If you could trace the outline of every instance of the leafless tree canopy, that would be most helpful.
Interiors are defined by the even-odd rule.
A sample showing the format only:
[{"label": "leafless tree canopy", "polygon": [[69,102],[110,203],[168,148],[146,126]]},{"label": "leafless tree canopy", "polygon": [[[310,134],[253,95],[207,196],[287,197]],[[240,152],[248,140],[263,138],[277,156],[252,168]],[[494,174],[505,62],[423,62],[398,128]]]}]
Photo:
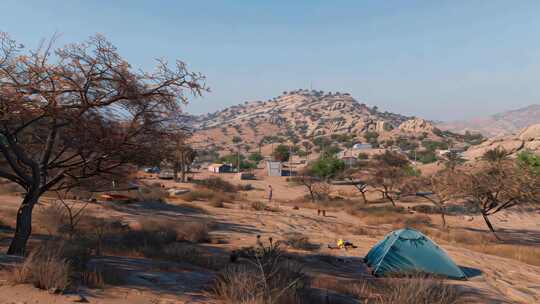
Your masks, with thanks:
[{"label": "leafless tree canopy", "polygon": [[115,47],[102,36],[91,37],[86,43],[68,45],[63,48],[53,49],[54,38],[48,43],[44,43],[36,50],[27,52],[5,33],[0,33],[0,149],[1,155],[0,176],[21,185],[27,191],[18,214],[16,234],[9,252],[21,254],[29,234],[29,223],[33,206],[44,192],[64,187],[72,187],[89,178],[110,174],[129,162],[135,162],[156,150],[154,141],[156,132],[162,132],[181,110],[181,105],[187,102],[188,94],[200,95],[205,89],[203,76],[188,71],[184,63],[178,61],[173,67],[163,60],[159,60],[154,73],[136,72],[118,53]]}]

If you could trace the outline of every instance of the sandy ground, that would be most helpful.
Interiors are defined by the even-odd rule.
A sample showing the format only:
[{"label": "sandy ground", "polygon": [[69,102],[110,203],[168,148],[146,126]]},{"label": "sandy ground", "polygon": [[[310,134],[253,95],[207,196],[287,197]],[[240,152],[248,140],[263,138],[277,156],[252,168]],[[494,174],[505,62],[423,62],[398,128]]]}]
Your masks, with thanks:
[{"label": "sandy ground", "polygon": [[[204,202],[190,202],[201,207],[207,212],[200,213],[188,208],[182,202],[172,202],[164,208],[139,204],[112,207],[93,204],[90,209],[93,213],[127,222],[135,222],[148,217],[181,220],[203,220],[213,222],[215,227],[211,234],[212,238],[222,240],[219,244],[209,244],[201,245],[208,251],[225,256],[238,247],[253,245],[257,235],[281,239],[286,233],[297,232],[308,236],[311,242],[322,245],[319,251],[311,252],[290,250],[307,261],[307,271],[314,276],[330,276],[340,280],[352,281],[371,276],[360,260],[381,237],[392,229],[390,225],[369,226],[360,219],[342,211],[328,213],[326,217],[318,216],[316,210],[303,208],[295,211],[290,201],[306,194],[302,187],[289,185],[282,177],[251,181],[237,181],[234,174],[224,174],[224,178],[239,183],[251,183],[256,189],[245,193],[250,200],[261,200],[265,198],[267,184],[273,184],[275,203],[283,212],[254,211],[241,202],[226,204],[225,208],[215,208]],[[0,287],[0,303],[71,303],[82,295],[91,303],[215,303],[203,289],[213,279],[214,272],[186,264],[170,265],[165,271],[154,261],[142,258],[102,257],[101,262],[120,270],[129,278],[122,287],[109,287],[104,290],[79,289],[75,295],[53,295],[26,285],[10,286],[5,277]],[[476,270],[478,274],[467,281],[450,281],[475,292],[483,298],[477,302],[494,303],[540,303],[540,267],[532,266],[515,260],[484,254],[443,243],[441,245],[458,265]],[[507,212],[493,218],[496,227],[510,231],[504,236],[526,244],[540,245],[540,214]],[[457,216],[449,216],[448,221],[450,226],[485,230],[482,220],[477,217],[468,222]],[[0,214],[13,214],[20,198],[2,194]],[[346,238],[359,247],[350,251],[328,249],[325,244],[333,244],[339,238]],[[176,184],[171,181],[159,181],[168,187],[191,188],[191,184]],[[5,268],[14,262],[3,255],[0,259],[0,265]],[[2,234],[3,238],[0,242],[3,251],[9,242],[8,234]],[[336,189],[344,193],[354,190],[347,187]],[[358,233],[359,228],[370,230],[370,234]],[[319,255],[329,255],[334,259],[321,259]],[[439,222],[438,216],[433,216],[434,224]]]}]

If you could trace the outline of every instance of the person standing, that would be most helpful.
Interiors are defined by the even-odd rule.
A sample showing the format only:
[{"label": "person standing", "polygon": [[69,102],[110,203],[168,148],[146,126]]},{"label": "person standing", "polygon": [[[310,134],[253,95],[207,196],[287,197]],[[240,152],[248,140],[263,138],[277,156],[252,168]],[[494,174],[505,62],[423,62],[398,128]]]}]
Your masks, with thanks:
[{"label": "person standing", "polygon": [[268,202],[270,203],[272,202],[273,190],[271,185],[269,185],[268,188]]}]

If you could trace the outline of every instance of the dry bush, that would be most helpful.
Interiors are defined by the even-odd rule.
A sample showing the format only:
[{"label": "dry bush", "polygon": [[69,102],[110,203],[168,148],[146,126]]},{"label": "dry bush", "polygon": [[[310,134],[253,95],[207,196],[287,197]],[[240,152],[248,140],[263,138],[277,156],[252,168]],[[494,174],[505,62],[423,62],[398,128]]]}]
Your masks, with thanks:
[{"label": "dry bush", "polygon": [[369,217],[380,217],[397,215],[401,215],[406,213],[405,209],[401,207],[397,207],[397,208],[389,206],[374,206],[370,205],[366,206],[365,204],[358,203],[356,204],[350,203],[352,204],[348,204],[347,212],[353,215],[358,216],[362,218]]},{"label": "dry bush", "polygon": [[308,237],[300,233],[291,233],[286,235],[285,243],[290,247],[295,248],[293,249],[308,250],[316,250],[320,248],[320,245],[314,244],[310,242]]},{"label": "dry bush", "polygon": [[418,205],[411,207],[411,209],[419,213],[430,214],[439,214],[441,209],[435,206],[422,204],[423,205]]},{"label": "dry bush", "polygon": [[198,243],[209,242],[210,240],[209,232],[211,227],[208,223],[204,222],[179,222],[176,227],[179,239],[182,240],[186,240],[194,243]]},{"label": "dry bush", "polygon": [[210,178],[193,181],[196,183],[196,184],[211,190],[224,192],[233,193],[238,191],[238,187],[229,182],[224,180],[220,177],[208,177]]},{"label": "dry bush", "polygon": [[417,229],[421,229],[431,225],[432,221],[430,217],[426,215],[406,215],[402,221],[395,224],[400,228],[407,227]]},{"label": "dry bush", "polygon": [[70,285],[71,268],[68,260],[63,255],[63,247],[57,244],[48,243],[38,248],[28,256],[22,264],[14,268],[12,277],[13,283],[32,283],[35,287],[53,292],[61,292],[67,289]]},{"label": "dry bush", "polygon": [[184,244],[177,243],[173,243],[164,247],[160,252],[156,253],[155,257],[171,261],[179,262],[183,262],[198,266],[204,268],[208,269],[217,270],[222,269],[223,262],[218,261],[213,255],[206,254],[196,247]]},{"label": "dry bush", "polygon": [[402,221],[404,215],[398,214],[388,214],[382,215],[373,215],[369,217],[366,217],[364,220],[367,225],[377,226],[387,224],[395,224]]},{"label": "dry bush", "polygon": [[211,190],[207,189],[197,189],[181,195],[179,197],[185,201],[187,202],[198,201],[204,201],[209,200],[213,197],[215,192]]},{"label": "dry bush", "polygon": [[36,215],[36,222],[40,228],[46,231],[49,235],[53,235],[57,236],[65,232],[67,228],[67,219],[64,208],[60,203],[55,202],[51,202],[49,205],[42,207]]},{"label": "dry bush", "polygon": [[401,279],[392,279],[386,282],[386,286],[385,291],[378,303],[385,304],[395,303],[410,304],[426,303],[433,304],[452,304],[463,303],[466,297],[465,293],[459,290],[456,286],[444,284],[442,280],[419,277],[413,277],[405,280]]},{"label": "dry bush", "polygon": [[392,224],[393,228],[400,228],[407,227],[419,229],[432,225],[432,221],[429,216],[421,214],[408,214],[405,209],[401,208],[388,207],[358,206],[353,206],[347,210],[347,212],[363,219],[367,225],[376,226],[387,224]]},{"label": "dry bush", "polygon": [[250,191],[256,189],[250,184],[241,184],[243,185],[238,185],[237,187],[239,191]]},{"label": "dry bush", "polygon": [[256,211],[263,211],[276,212],[280,212],[283,211],[279,208],[274,206],[270,206],[263,202],[257,201],[255,201],[251,203],[251,208]]},{"label": "dry bush", "polygon": [[118,269],[115,269],[109,266],[98,265],[94,265],[91,267],[81,272],[80,277],[80,283],[90,288],[94,288],[103,289],[107,285],[111,285],[116,286],[120,285],[124,282],[121,274],[120,274]]},{"label": "dry bush", "polygon": [[335,277],[325,276],[318,276],[312,280],[312,287],[324,290],[329,290],[339,294],[349,296],[358,300],[381,300],[381,292],[376,284],[376,280],[356,280],[352,281],[346,280],[340,280]]},{"label": "dry bush", "polygon": [[[135,199],[140,199],[145,202],[152,201],[164,201],[168,196],[168,192],[163,188],[162,188],[160,183],[153,183],[149,185],[143,185],[138,193],[136,197],[132,197]],[[127,196],[131,196],[133,195],[129,195]]]},{"label": "dry bush", "polygon": [[235,194],[220,192],[215,192],[211,198],[209,200],[211,204],[222,203],[233,203],[236,198]]},{"label": "dry bush", "polygon": [[316,200],[321,201],[325,201],[329,199],[331,190],[331,185],[328,183],[321,182],[313,185],[313,189],[312,190]]},{"label": "dry bush", "polygon": [[220,272],[217,276],[212,287],[213,294],[226,303],[248,303],[259,304],[282,303],[286,304],[291,303],[302,303],[301,299],[302,293],[309,284],[309,282],[300,265],[289,260],[284,257],[283,252],[277,243],[271,243],[267,246],[261,244],[256,248],[246,254],[247,259],[247,263],[238,265],[231,265]]},{"label": "dry bush", "polygon": [[169,220],[145,219],[139,223],[140,225],[139,229],[106,229],[100,238],[101,250],[108,253],[135,256],[145,256],[166,259],[166,254],[163,254],[163,249],[172,244],[183,241],[195,243],[207,242],[211,240],[209,234],[211,227],[207,222],[196,222],[192,221],[188,222],[178,222]]},{"label": "dry bush", "polygon": [[256,202],[252,202],[251,205],[252,209],[258,211],[264,211],[266,208],[266,204],[262,202],[258,201],[254,201]]},{"label": "dry bush", "polygon": [[338,280],[332,277],[319,277],[313,280],[313,286],[325,290],[330,290],[342,295],[346,295],[364,303],[391,304],[399,303],[402,304],[450,304],[465,303],[467,299],[467,294],[459,289],[459,287],[445,284],[442,280],[429,278],[424,276],[417,276],[401,279],[376,279],[348,281]]}]

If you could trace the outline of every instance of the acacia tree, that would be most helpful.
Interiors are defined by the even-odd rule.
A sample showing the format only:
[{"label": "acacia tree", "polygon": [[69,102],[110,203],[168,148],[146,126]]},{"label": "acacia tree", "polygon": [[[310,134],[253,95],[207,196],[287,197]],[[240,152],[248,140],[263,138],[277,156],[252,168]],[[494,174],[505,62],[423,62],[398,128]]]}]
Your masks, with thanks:
[{"label": "acacia tree", "polygon": [[[195,149],[189,145],[188,140],[191,135],[191,131],[182,126],[169,126],[162,138],[163,145],[160,146],[161,161],[165,161],[170,165],[172,165],[174,178],[177,181],[186,182],[186,175],[190,170],[193,163],[197,155]],[[180,172],[180,178],[178,177]]]},{"label": "acacia tree", "polygon": [[320,183],[322,181],[318,178],[317,178],[309,168],[305,168],[307,169],[301,170],[296,175],[291,178],[291,181],[299,185],[306,187],[310,196],[311,202],[315,202],[316,200],[316,185]]},{"label": "acacia tree", "polygon": [[438,208],[441,216],[442,223],[442,227],[446,229],[446,221],[445,217],[446,211],[446,204],[450,201],[458,198],[459,197],[454,189],[459,182],[459,179],[462,173],[455,171],[458,170],[454,167],[452,168],[448,168],[437,173],[426,179],[421,179],[419,187],[426,187],[429,192],[416,192],[417,196],[423,197]]},{"label": "acacia tree", "polygon": [[205,89],[203,76],[188,71],[184,63],[178,61],[172,68],[164,60],[159,60],[155,72],[151,73],[133,71],[128,63],[120,57],[115,47],[101,36],[96,36],[81,44],[72,44],[63,48],[53,49],[54,39],[33,51],[26,52],[3,32],[0,36],[0,154],[0,176],[20,185],[25,190],[24,197],[18,210],[15,232],[7,254],[23,255],[31,232],[32,212],[36,203],[45,192],[80,186],[90,179],[99,180],[108,180],[126,164],[147,158],[157,150],[155,139],[173,113],[179,113],[181,104],[188,102],[186,93],[201,94]]},{"label": "acacia tree", "polygon": [[528,170],[521,168],[510,161],[499,162],[497,166],[484,166],[469,173],[465,173],[459,183],[454,187],[455,191],[477,207],[490,231],[498,238],[493,225],[489,219],[490,216],[507,209],[525,204],[540,203],[540,177]]},{"label": "acacia tree", "polygon": [[396,202],[404,192],[408,192],[407,184],[407,180],[412,179],[415,173],[413,169],[409,166],[409,161],[403,156],[394,152],[385,151],[385,153],[377,156],[375,162],[371,163],[370,177],[367,183],[376,191],[380,192],[384,198],[388,200],[394,207],[397,207]]}]

